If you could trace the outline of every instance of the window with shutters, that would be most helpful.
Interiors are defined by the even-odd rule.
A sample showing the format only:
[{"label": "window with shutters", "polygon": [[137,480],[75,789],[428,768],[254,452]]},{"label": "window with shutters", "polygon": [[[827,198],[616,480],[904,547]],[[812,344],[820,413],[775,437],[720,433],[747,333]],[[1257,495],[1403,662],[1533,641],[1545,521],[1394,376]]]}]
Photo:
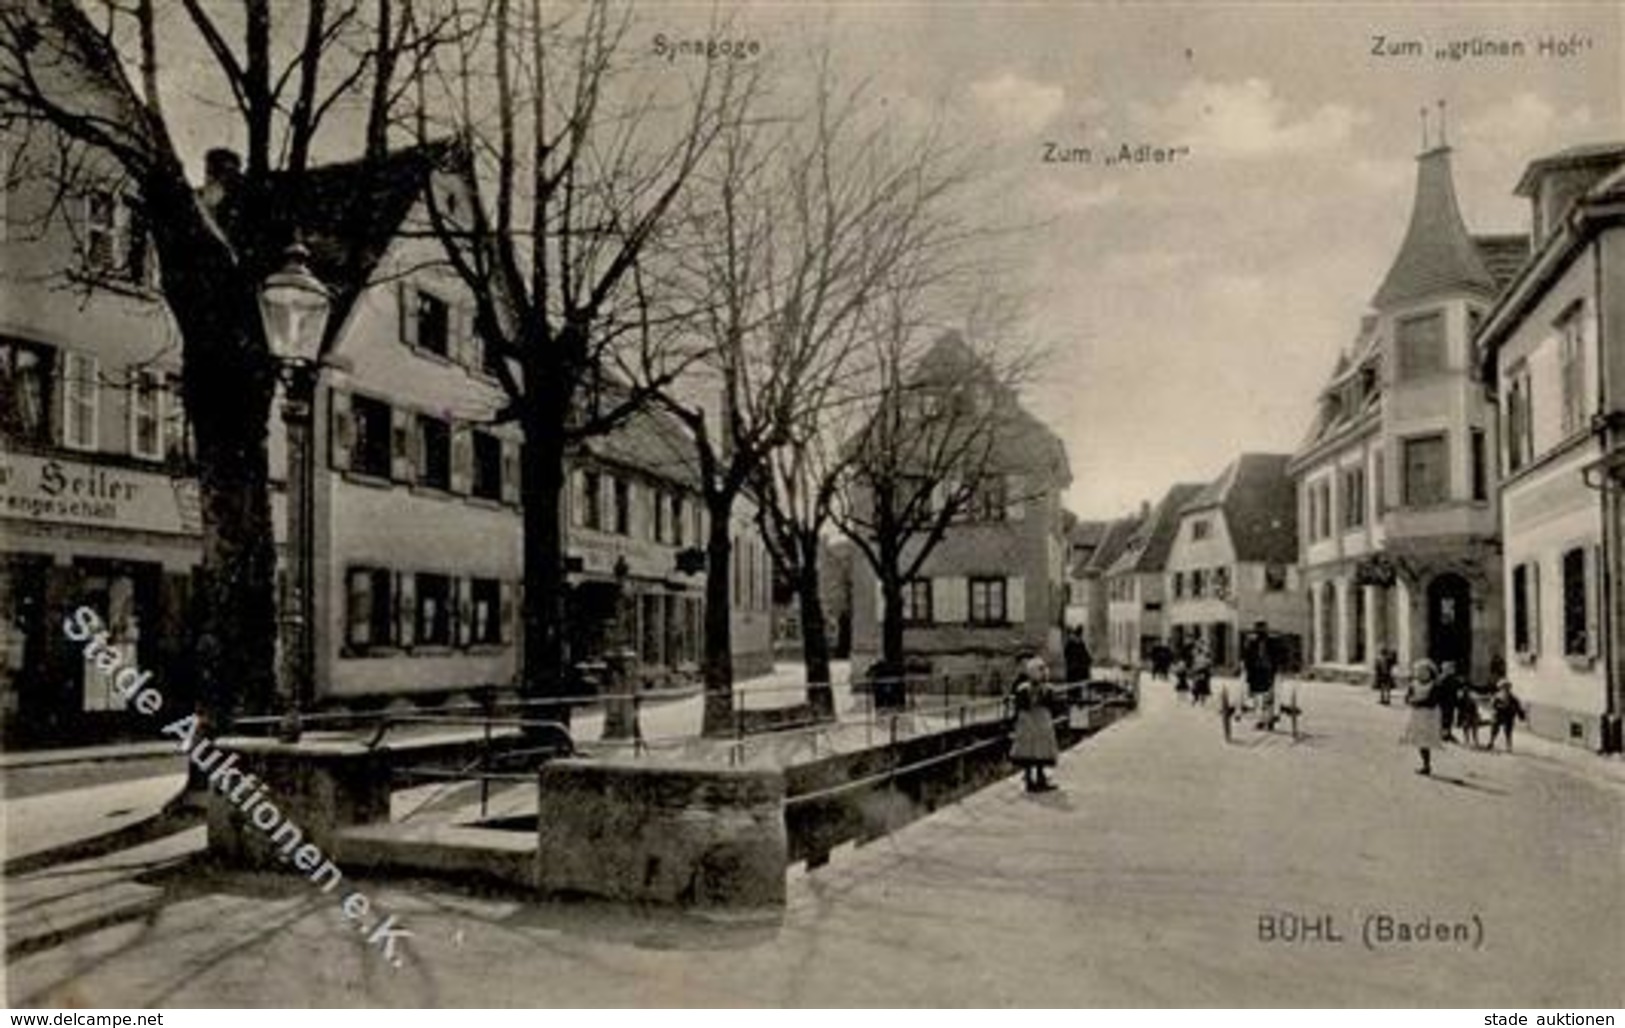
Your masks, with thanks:
[{"label": "window with shutters", "polygon": [[1401,380],[1427,376],[1444,370],[1446,366],[1445,320],[1441,311],[1398,319],[1396,326],[1395,338],[1398,360],[1398,376]]},{"label": "window with shutters", "polygon": [[1230,595],[1230,569],[1226,567],[1218,567],[1211,570],[1211,586],[1214,597],[1220,599],[1228,599]]},{"label": "window with shutters", "polygon": [[631,511],[632,505],[631,484],[627,479],[617,476],[611,478],[612,509],[611,513],[613,533],[628,537],[631,533]]},{"label": "window with shutters", "polygon": [[6,339],[0,341],[0,437],[10,442],[44,446],[53,442],[52,401],[56,368],[54,348],[39,344]]},{"label": "window with shutters", "polygon": [[1196,569],[1191,572],[1190,581],[1190,593],[1192,598],[1206,598],[1208,587],[1207,572],[1203,569]]},{"label": "window with shutters", "polygon": [[1343,502],[1342,515],[1343,526],[1346,530],[1364,527],[1366,516],[1365,474],[1363,466],[1344,469],[1342,483],[1342,498]]},{"label": "window with shutters", "polygon": [[388,479],[392,469],[392,410],[387,402],[360,395],[352,395],[350,400],[353,423],[353,445],[350,457],[350,469],[356,473]]},{"label": "window with shutters", "polygon": [[980,625],[1001,625],[1008,622],[1006,579],[1002,578],[971,578],[969,582],[969,623]]},{"label": "window with shutters", "polygon": [[143,285],[149,284],[150,256],[145,222],[138,204],[112,189],[91,189],[82,196],[80,234],[81,270],[87,275],[100,279]]},{"label": "window with shutters", "polygon": [[389,570],[367,567],[353,567],[348,570],[346,580],[346,643],[355,652],[364,653],[371,649],[393,646],[395,636],[393,577]]},{"label": "window with shutters", "polygon": [[1172,576],[1172,592],[1175,599],[1183,598],[1184,594],[1184,589],[1185,577],[1183,571],[1175,571]]},{"label": "window with shutters", "polygon": [[928,578],[916,578],[904,583],[902,594],[902,615],[904,623],[917,625],[933,622],[933,596],[932,581]]},{"label": "window with shutters", "polygon": [[415,291],[414,309],[410,315],[416,319],[416,340],[419,347],[438,356],[449,357],[451,344],[451,313],[449,304],[441,298],[420,288]]},{"label": "window with shutters", "polygon": [[1472,500],[1481,502],[1487,499],[1488,481],[1486,432],[1482,429],[1475,428],[1470,430],[1470,447]]},{"label": "window with shutters", "polygon": [[1532,460],[1534,455],[1533,420],[1530,373],[1527,366],[1521,366],[1510,373],[1503,414],[1508,472],[1516,472]]},{"label": "window with shutters", "polygon": [[1407,439],[1403,441],[1404,466],[1403,496],[1407,507],[1422,507],[1444,503],[1449,499],[1447,443],[1444,433]]},{"label": "window with shutters", "polygon": [[470,641],[471,645],[500,645],[504,640],[501,582],[495,579],[473,578],[470,587],[470,614],[471,620]]},{"label": "window with shutters", "polygon": [[95,450],[98,443],[99,373],[97,360],[91,356],[68,352],[65,363],[63,415],[63,444],[69,448],[81,450]]},{"label": "window with shutters", "polygon": [[1534,657],[1538,651],[1539,630],[1538,623],[1538,565],[1526,563],[1514,566],[1512,574],[1512,619],[1514,652],[1527,660]]},{"label": "window with shutters", "polygon": [[970,499],[969,508],[971,520],[981,522],[998,522],[1006,519],[1009,502],[1009,491],[1006,478],[1002,475],[987,475],[978,478]]},{"label": "window with shutters", "polygon": [[415,576],[416,604],[415,637],[418,646],[448,646],[452,644],[453,590],[451,576],[431,573],[420,573]]},{"label": "window with shutters", "polygon": [[475,497],[496,501],[502,501],[502,442],[499,436],[477,430],[472,433],[473,475],[471,491]]},{"label": "window with shutters", "polygon": [[138,369],[131,374],[128,396],[129,410],[129,445],[132,456],[150,460],[163,459],[163,410],[166,388],[164,375],[160,372],[148,369]]},{"label": "window with shutters", "polygon": [[1585,427],[1585,405],[1583,349],[1584,302],[1576,302],[1566,309],[1555,325],[1559,334],[1559,351],[1562,419],[1562,431],[1565,437]]},{"label": "window with shutters", "polygon": [[1574,657],[1586,657],[1592,652],[1590,617],[1590,586],[1588,581],[1587,550],[1581,546],[1566,550],[1562,558],[1562,568],[1564,655]]},{"label": "window with shutters", "polygon": [[438,489],[449,490],[451,485],[451,427],[446,421],[427,415],[418,415],[417,422],[419,465],[417,471],[418,484]]}]

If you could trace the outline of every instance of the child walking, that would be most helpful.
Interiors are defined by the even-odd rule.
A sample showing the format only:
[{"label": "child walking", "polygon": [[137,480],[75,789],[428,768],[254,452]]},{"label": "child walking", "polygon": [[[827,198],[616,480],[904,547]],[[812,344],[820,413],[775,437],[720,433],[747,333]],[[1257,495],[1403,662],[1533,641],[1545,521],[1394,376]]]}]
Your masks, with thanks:
[{"label": "child walking", "polygon": [[1498,684],[1492,703],[1492,725],[1489,748],[1493,750],[1497,737],[1504,732],[1506,740],[1506,750],[1511,753],[1513,746],[1513,727],[1516,720],[1527,720],[1527,714],[1519,698],[1514,694],[1510,681],[1503,677]]}]

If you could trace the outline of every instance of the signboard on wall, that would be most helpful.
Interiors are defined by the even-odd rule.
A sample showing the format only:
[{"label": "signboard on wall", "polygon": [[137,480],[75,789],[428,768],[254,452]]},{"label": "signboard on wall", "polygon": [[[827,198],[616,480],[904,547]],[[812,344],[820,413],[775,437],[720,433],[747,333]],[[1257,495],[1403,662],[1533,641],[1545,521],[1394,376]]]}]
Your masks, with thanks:
[{"label": "signboard on wall", "polygon": [[195,504],[196,485],[189,480],[177,480],[160,473],[61,458],[0,452],[0,517],[42,523],[82,525],[173,534],[195,534],[200,527]]}]

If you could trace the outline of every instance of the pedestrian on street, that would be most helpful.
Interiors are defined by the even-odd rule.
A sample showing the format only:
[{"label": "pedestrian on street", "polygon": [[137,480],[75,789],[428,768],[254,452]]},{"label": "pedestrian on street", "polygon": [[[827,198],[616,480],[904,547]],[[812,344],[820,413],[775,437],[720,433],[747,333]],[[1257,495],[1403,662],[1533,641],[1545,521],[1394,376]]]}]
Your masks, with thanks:
[{"label": "pedestrian on street", "polygon": [[1502,677],[1498,683],[1495,695],[1491,703],[1492,725],[1488,748],[1493,750],[1497,738],[1504,730],[1507,751],[1511,753],[1513,746],[1513,727],[1516,720],[1527,720],[1527,714],[1520,700],[1514,693],[1509,679]]},{"label": "pedestrian on street", "polygon": [[1379,692],[1379,704],[1384,705],[1391,705],[1391,694],[1395,685],[1395,669],[1397,662],[1397,656],[1392,649],[1384,649],[1378,654],[1375,666],[1375,681],[1376,687]]},{"label": "pedestrian on street", "polygon": [[1159,641],[1152,646],[1150,655],[1153,679],[1167,680],[1172,662],[1172,650],[1166,643]]},{"label": "pedestrian on street", "polygon": [[1063,652],[1067,683],[1088,683],[1092,675],[1092,656],[1085,640],[1082,627],[1073,627],[1065,643]]},{"label": "pedestrian on street", "polygon": [[1205,639],[1198,639],[1194,649],[1194,663],[1191,679],[1191,700],[1193,705],[1204,704],[1206,699],[1211,693],[1211,681],[1213,666],[1210,647]]},{"label": "pedestrian on street", "polygon": [[1010,754],[1010,760],[1022,769],[1024,786],[1029,793],[1050,791],[1056,787],[1045,777],[1045,768],[1055,766],[1058,759],[1058,743],[1051,711],[1046,666],[1041,658],[1033,657],[1026,661],[1015,682],[1013,698],[1016,712]]},{"label": "pedestrian on street", "polygon": [[1469,684],[1464,683],[1457,692],[1455,720],[1461,731],[1463,742],[1473,748],[1480,748],[1479,729],[1482,719],[1479,709],[1477,697]]},{"label": "pedestrian on street", "polygon": [[1423,658],[1413,667],[1412,678],[1406,692],[1405,699],[1410,711],[1405,730],[1400,739],[1400,744],[1417,747],[1422,762],[1417,774],[1431,775],[1431,750],[1441,744],[1444,738],[1437,689],[1439,682],[1438,669],[1429,661]]},{"label": "pedestrian on street", "polygon": [[1266,621],[1257,621],[1244,651],[1243,662],[1249,695],[1258,707],[1258,729],[1272,727],[1274,720],[1274,691],[1276,676],[1276,666],[1271,650],[1269,630]]},{"label": "pedestrian on street", "polygon": [[1435,701],[1440,713],[1443,741],[1456,742],[1453,732],[1455,722],[1455,717],[1459,707],[1459,696],[1463,689],[1463,683],[1454,662],[1445,661],[1439,667],[1435,690]]}]

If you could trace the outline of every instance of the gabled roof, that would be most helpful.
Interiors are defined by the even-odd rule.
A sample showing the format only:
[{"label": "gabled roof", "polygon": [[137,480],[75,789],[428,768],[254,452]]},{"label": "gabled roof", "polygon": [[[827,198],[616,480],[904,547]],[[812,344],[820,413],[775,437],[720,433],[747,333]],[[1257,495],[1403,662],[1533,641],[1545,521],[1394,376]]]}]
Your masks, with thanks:
[{"label": "gabled roof", "polygon": [[1237,561],[1248,563],[1291,563],[1297,560],[1297,500],[1293,481],[1287,471],[1290,455],[1282,454],[1249,453],[1241,456],[1183,509],[1188,512],[1217,508],[1222,511]]},{"label": "gabled roof", "polygon": [[1082,577],[1088,570],[1095,554],[1098,550],[1111,524],[1105,521],[1082,521],[1074,519],[1067,533],[1069,548],[1084,550],[1074,559],[1069,560],[1068,571],[1070,577]]},{"label": "gabled roof", "polygon": [[1387,309],[1443,292],[1474,292],[1494,296],[1496,285],[1462,219],[1453,184],[1448,147],[1442,145],[1419,155],[1416,190],[1409,225],[1396,257],[1371,303],[1379,309]]},{"label": "gabled roof", "polygon": [[1625,159],[1625,143],[1617,142],[1576,145],[1532,161],[1526,168],[1514,189],[1514,194],[1520,196],[1531,196],[1539,179],[1550,171],[1594,164],[1604,166],[1616,164]]},{"label": "gabled roof", "polygon": [[1107,524],[1097,548],[1085,565],[1084,570],[1090,573],[1106,573],[1118,559],[1123,551],[1132,540],[1139,527],[1140,519],[1136,514],[1114,520]]},{"label": "gabled roof", "polygon": [[609,433],[589,439],[584,444],[585,450],[601,462],[639,471],[696,490],[701,486],[698,451],[692,438],[678,421],[664,411],[645,409],[636,413]]},{"label": "gabled roof", "polygon": [[1204,483],[1181,483],[1172,487],[1140,526],[1133,539],[1110,568],[1112,574],[1128,571],[1148,573],[1162,571],[1177,534],[1182,509],[1204,489]]}]

